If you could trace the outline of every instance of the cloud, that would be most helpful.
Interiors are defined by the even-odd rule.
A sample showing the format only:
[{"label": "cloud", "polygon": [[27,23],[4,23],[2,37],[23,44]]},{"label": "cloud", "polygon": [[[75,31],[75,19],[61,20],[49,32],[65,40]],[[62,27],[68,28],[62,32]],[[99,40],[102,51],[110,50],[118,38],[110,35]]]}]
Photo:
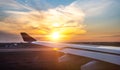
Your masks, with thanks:
[{"label": "cloud", "polygon": [[114,0],[78,0],[74,2],[70,5],[80,8],[83,12],[84,10],[84,12],[86,15],[87,16],[94,16],[99,15],[104,13],[102,12],[104,12],[109,8],[111,7],[108,7],[114,3]]},{"label": "cloud", "polygon": [[[17,8],[16,5],[20,7],[19,9],[24,8],[29,9],[29,11],[25,11],[13,10],[5,10],[5,13],[11,14],[9,16],[5,18],[2,22],[7,23],[8,27],[7,28],[13,29],[17,31],[19,30],[20,31],[22,30],[34,32],[34,31],[41,34],[50,34],[52,32],[59,31],[60,33],[67,34],[81,34],[85,33],[83,21],[84,21],[84,16],[85,16],[84,12],[80,9],[76,7],[70,5],[66,6],[58,6],[58,7],[46,10],[34,10],[34,8],[30,7],[27,6],[17,2],[13,2],[11,3],[15,5],[13,6]],[[60,25],[57,27],[52,26],[57,23],[58,24]],[[13,27],[15,28],[10,28]]]},{"label": "cloud", "polygon": [[[103,13],[103,11],[112,3],[111,1],[113,0],[107,1],[109,0],[83,0],[79,0],[75,1],[69,5],[65,6],[58,6],[54,8],[49,8],[46,10],[41,10],[41,7],[43,7],[41,4],[39,8],[38,2],[39,1],[35,0],[33,5],[30,4],[28,3],[30,2],[25,2],[25,3],[14,0],[0,0],[1,1],[0,6],[3,10],[2,11],[7,14],[9,14],[3,19],[2,19],[0,23],[3,26],[0,26],[1,28],[1,30],[10,31],[8,32],[14,33],[23,32],[21,31],[27,32],[33,34],[39,34],[48,35],[53,32],[57,32],[57,31],[61,33],[62,34],[66,34],[71,36],[73,35],[77,35],[86,34],[87,31],[85,29],[84,18],[87,16],[92,16],[94,15]],[[53,26],[55,24],[60,24],[57,27]],[[36,6],[34,6],[35,3]],[[29,0],[31,1],[33,0]]]},{"label": "cloud", "polygon": [[35,10],[35,9],[23,4],[18,2],[19,1],[13,0],[0,0],[0,7],[1,7],[5,10]]}]

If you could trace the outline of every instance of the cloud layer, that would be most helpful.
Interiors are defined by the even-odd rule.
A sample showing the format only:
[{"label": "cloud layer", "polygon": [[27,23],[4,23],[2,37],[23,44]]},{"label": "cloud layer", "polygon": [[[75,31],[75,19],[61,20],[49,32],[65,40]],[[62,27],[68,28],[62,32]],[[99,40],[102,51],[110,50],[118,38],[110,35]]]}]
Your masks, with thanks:
[{"label": "cloud layer", "polygon": [[[41,34],[49,34],[51,32],[58,31],[64,34],[81,34],[85,33],[85,30],[83,29],[84,25],[82,24],[84,19],[85,14],[84,13],[81,9],[78,8],[71,5],[65,6],[58,6],[58,7],[46,10],[38,10],[34,8],[27,5],[24,5],[15,1],[10,0],[11,3],[9,4],[8,3],[7,1],[3,1],[3,3],[1,5],[3,4],[9,6],[9,5],[13,8],[10,9],[16,9],[14,10],[5,10],[4,12],[8,14],[9,14],[8,17],[5,18],[2,22],[2,23],[6,23],[8,26],[8,31],[9,29],[9,28],[14,27],[13,29],[18,30],[31,30],[28,32],[35,30]],[[59,24],[59,26],[57,27],[52,26],[55,24]],[[28,11],[26,11],[22,9],[26,9]],[[19,10],[23,10],[24,11],[19,11]]]},{"label": "cloud layer", "polygon": [[15,34],[23,31],[26,32],[33,34],[41,35],[43,37],[52,33],[53,32],[58,32],[64,35],[71,36],[75,36],[85,34],[87,33],[87,30],[85,28],[86,25],[84,23],[85,17],[92,16],[100,15],[101,14],[105,12],[106,8],[109,8],[109,4],[110,5],[115,1],[113,0],[81,0],[77,0],[70,4],[66,6],[62,5],[56,6],[58,7],[51,8],[48,6],[52,6],[46,2],[41,3],[41,0],[26,0],[22,2],[21,0],[0,0],[0,13],[4,14],[1,18],[0,16],[0,24],[3,26],[0,26],[1,29],[0,30],[3,31],[12,33],[16,33]]}]

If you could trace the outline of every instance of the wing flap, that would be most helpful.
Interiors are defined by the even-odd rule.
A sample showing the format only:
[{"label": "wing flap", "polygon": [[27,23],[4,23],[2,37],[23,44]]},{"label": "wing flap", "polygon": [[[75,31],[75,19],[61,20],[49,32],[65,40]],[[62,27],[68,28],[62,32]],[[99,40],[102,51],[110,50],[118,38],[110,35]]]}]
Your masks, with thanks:
[{"label": "wing flap", "polygon": [[83,50],[79,50],[66,48],[66,49],[59,50],[61,51],[59,52],[64,52],[65,53],[74,55],[87,57],[90,58],[97,60],[108,62],[114,64],[120,65],[120,56],[116,55],[109,54],[97,52],[87,51]]}]

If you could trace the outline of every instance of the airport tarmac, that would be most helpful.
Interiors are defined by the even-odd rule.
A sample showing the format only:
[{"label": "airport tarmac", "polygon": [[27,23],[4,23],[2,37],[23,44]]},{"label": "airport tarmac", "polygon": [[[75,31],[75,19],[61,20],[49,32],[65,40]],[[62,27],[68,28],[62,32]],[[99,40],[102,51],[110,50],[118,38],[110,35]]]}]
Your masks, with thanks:
[{"label": "airport tarmac", "polygon": [[[37,47],[34,46],[34,48],[29,47],[25,46],[28,48],[23,47],[25,48],[10,47],[6,48],[1,47],[3,48],[0,48],[0,70],[70,70],[70,67],[66,66],[61,63],[58,62],[58,58],[64,54],[62,53],[56,52],[56,51],[52,49],[54,48],[49,48],[41,46]],[[71,70],[73,70],[72,68]]]},{"label": "airport tarmac", "polygon": [[[0,70],[59,70],[60,67],[59,66],[58,60],[57,60],[60,55],[58,55],[60,54],[56,52],[49,49],[50,50],[41,49],[41,50],[39,49],[35,49],[38,51],[36,51],[29,49],[29,51],[24,50],[26,49],[15,50],[17,51],[15,52],[4,52],[7,51],[14,50],[16,49],[3,49],[1,50],[0,48],[0,51],[4,51],[2,52],[0,52]],[[23,50],[25,51],[20,51]],[[60,70],[62,70],[61,68]]]}]

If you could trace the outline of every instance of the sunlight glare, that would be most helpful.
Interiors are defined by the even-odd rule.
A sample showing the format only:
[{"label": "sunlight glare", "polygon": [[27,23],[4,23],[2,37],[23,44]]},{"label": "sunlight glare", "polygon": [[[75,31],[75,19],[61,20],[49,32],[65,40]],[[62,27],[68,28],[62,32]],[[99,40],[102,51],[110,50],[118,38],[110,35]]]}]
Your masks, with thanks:
[{"label": "sunlight glare", "polygon": [[57,32],[55,32],[51,35],[53,39],[56,39],[60,38],[60,34]]},{"label": "sunlight glare", "polygon": [[56,48],[53,48],[54,51],[58,51],[60,49]]}]

